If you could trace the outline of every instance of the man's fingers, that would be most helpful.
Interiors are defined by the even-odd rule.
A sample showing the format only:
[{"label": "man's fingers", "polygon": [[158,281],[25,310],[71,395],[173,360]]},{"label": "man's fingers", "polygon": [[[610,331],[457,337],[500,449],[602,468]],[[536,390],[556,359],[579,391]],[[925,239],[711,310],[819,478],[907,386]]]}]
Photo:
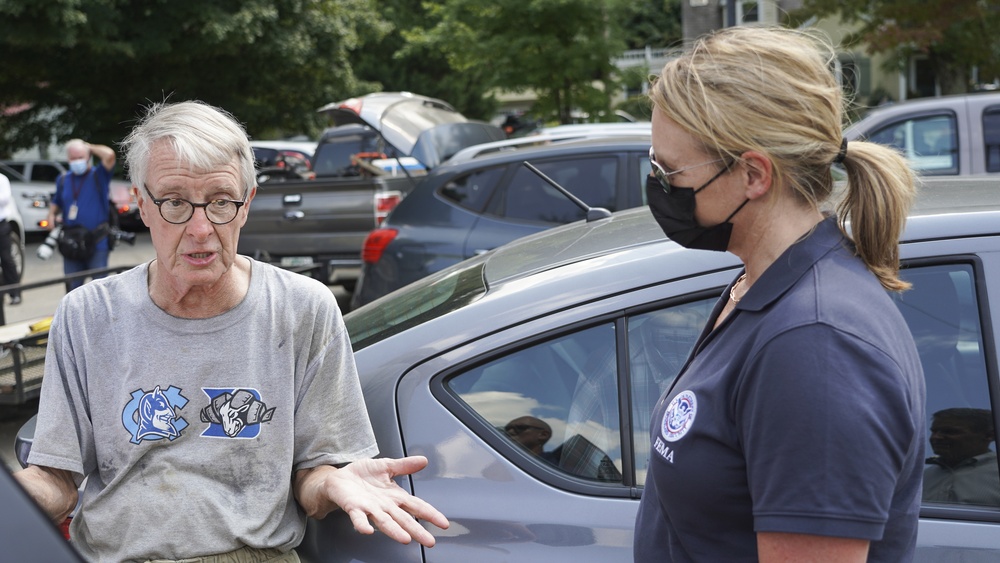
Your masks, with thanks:
[{"label": "man's fingers", "polygon": [[362,534],[371,535],[376,531],[368,519],[368,515],[363,511],[354,509],[347,512],[355,529]]},{"label": "man's fingers", "polygon": [[407,475],[414,473],[421,470],[427,466],[428,462],[427,458],[423,456],[408,456],[408,457],[392,459],[385,459],[386,465],[392,475],[396,476]]},{"label": "man's fingers", "polygon": [[421,520],[427,521],[441,529],[447,529],[450,524],[447,518],[438,510],[424,500],[417,497],[409,497],[399,504],[404,511]]},{"label": "man's fingers", "polygon": [[[420,522],[403,509],[394,506],[385,511],[379,511],[370,514],[360,509],[352,510],[349,513],[353,526],[358,532],[370,535],[377,529],[399,543],[407,544],[414,540],[427,547],[433,547],[436,541],[433,535],[422,526]],[[447,527],[448,521],[442,517],[443,522]]]}]

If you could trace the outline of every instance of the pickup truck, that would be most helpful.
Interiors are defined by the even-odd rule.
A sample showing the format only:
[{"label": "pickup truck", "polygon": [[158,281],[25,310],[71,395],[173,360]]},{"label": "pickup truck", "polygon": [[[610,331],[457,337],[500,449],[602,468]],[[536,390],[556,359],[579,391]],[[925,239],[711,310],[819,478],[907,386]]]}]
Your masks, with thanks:
[{"label": "pickup truck", "polygon": [[1000,91],[919,99],[878,107],[844,131],[847,141],[861,139],[896,147],[906,156],[914,170],[925,176],[956,175],[961,176],[1000,173]]},{"label": "pickup truck", "polygon": [[332,118],[334,126],[323,135],[314,155],[314,177],[300,179],[285,177],[260,181],[237,247],[238,253],[289,268],[313,266],[312,275],[329,284],[340,284],[352,292],[362,265],[361,252],[365,237],[414,186],[423,174],[467,146],[503,139],[505,135],[499,127],[467,119],[444,101],[405,92],[383,92],[330,104],[318,109]]}]

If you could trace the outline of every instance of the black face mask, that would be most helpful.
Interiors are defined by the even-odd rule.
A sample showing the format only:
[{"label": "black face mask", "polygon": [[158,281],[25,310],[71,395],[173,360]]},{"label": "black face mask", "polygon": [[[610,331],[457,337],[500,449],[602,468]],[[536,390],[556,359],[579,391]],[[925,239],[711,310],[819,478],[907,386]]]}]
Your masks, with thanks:
[{"label": "black face mask", "polygon": [[655,219],[668,238],[687,248],[717,251],[727,251],[733,225],[729,221],[749,202],[748,198],[720,224],[708,227],[701,227],[695,218],[695,194],[705,188],[729,169],[725,167],[698,189],[672,186],[668,192],[654,175],[647,176],[646,188],[647,202]]}]

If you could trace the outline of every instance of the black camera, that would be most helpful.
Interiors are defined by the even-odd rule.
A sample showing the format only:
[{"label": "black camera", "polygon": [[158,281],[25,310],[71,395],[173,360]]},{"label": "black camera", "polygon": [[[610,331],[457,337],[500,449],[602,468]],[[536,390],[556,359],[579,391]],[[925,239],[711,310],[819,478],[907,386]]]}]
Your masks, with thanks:
[{"label": "black camera", "polygon": [[117,227],[111,226],[108,232],[108,236],[114,239],[118,243],[123,242],[134,246],[136,239],[136,234],[132,232],[124,231]]}]

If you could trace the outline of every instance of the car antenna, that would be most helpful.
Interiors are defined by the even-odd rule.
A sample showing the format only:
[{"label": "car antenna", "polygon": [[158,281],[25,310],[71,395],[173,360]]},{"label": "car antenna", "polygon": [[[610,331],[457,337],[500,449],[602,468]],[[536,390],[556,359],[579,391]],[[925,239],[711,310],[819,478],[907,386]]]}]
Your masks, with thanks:
[{"label": "car antenna", "polygon": [[611,217],[611,212],[605,208],[597,207],[591,207],[566,189],[550,178],[529,162],[524,161],[523,164],[542,179],[556,189],[585,212],[586,221],[589,222]]}]

